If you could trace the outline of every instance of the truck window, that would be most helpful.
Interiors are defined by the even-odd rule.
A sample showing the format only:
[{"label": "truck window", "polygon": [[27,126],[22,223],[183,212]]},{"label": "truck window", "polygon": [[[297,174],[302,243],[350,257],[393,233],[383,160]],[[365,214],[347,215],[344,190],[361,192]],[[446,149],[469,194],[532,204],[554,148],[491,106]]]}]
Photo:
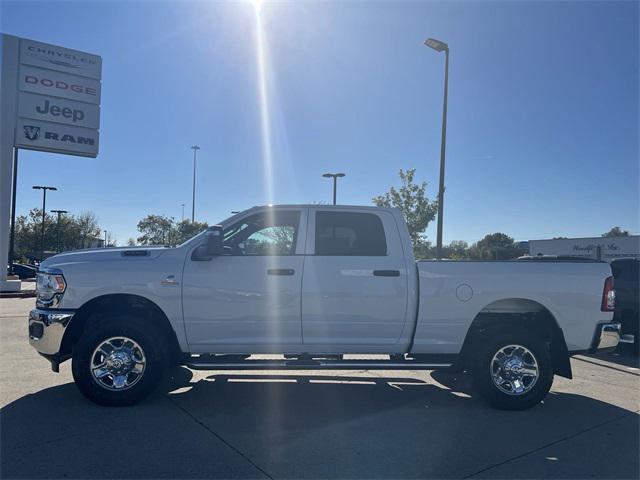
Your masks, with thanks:
[{"label": "truck window", "polygon": [[386,240],[383,225],[378,215],[366,213],[346,212],[316,212],[315,255],[334,256],[383,256],[387,254]]},{"label": "truck window", "polygon": [[241,256],[258,255],[293,255],[295,251],[300,215],[299,211],[265,211],[246,218],[226,228],[224,232],[224,244],[227,249],[228,254]]}]

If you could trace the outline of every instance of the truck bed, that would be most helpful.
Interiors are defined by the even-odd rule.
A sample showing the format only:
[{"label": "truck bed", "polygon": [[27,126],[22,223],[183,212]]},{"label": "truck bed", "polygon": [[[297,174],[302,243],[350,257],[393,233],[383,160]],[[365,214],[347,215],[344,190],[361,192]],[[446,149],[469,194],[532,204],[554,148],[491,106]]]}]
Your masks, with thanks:
[{"label": "truck bed", "polygon": [[474,319],[481,313],[493,313],[497,314],[541,311],[548,310],[563,331],[569,352],[589,349],[597,323],[609,321],[610,313],[599,311],[605,279],[611,275],[609,265],[605,262],[588,262],[559,260],[542,262],[526,261],[417,261],[419,283],[419,303],[416,329],[412,353],[427,353],[455,354],[460,352],[467,332]]}]

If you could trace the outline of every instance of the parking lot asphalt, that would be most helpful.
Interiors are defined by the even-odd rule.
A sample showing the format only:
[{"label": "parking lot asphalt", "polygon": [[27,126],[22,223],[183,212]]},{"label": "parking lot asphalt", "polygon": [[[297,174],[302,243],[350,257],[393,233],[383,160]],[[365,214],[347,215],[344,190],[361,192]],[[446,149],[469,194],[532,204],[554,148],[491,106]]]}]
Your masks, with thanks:
[{"label": "parking lot asphalt", "polygon": [[51,373],[48,363],[28,345],[26,316],[34,303],[33,299],[0,299],[0,474],[2,478],[463,478],[639,478],[640,374],[637,357],[622,355],[579,356],[572,360],[574,380],[557,378],[545,402],[529,411],[508,412],[491,409],[471,391],[464,375],[422,371],[358,371],[204,372],[178,368],[164,387],[141,405],[124,408],[105,408],[92,404],[81,396],[72,382],[69,361],[61,366],[61,374]]}]

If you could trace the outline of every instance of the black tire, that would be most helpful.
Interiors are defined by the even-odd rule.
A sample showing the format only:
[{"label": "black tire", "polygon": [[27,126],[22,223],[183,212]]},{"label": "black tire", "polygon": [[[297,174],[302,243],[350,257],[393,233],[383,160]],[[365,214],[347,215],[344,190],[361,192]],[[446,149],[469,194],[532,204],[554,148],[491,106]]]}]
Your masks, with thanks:
[{"label": "black tire", "polygon": [[[553,368],[549,346],[544,340],[532,334],[521,331],[515,331],[511,333],[487,333],[478,344],[471,365],[471,371],[475,389],[494,407],[505,410],[523,410],[531,408],[541,402],[550,390],[554,377]],[[537,362],[539,375],[537,379],[531,388],[523,393],[505,393],[494,383],[491,373],[491,367],[494,356],[502,349],[510,345],[516,345],[524,347],[529,350]]]},{"label": "black tire", "polygon": [[[124,406],[136,404],[150,394],[159,384],[167,369],[168,357],[161,334],[151,325],[132,316],[119,316],[88,323],[85,331],[74,348],[72,360],[72,373],[76,385],[83,395],[95,403],[105,406]],[[137,381],[128,388],[121,390],[110,390],[98,383],[91,371],[91,363],[94,352],[105,340],[118,336],[126,337],[136,342],[143,352],[145,360],[144,370]]]}]

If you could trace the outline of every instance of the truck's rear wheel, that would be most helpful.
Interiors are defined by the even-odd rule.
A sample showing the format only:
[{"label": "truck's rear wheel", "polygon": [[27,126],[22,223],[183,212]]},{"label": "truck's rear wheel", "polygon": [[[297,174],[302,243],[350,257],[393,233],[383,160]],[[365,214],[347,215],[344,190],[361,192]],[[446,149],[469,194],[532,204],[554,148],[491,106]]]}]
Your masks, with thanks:
[{"label": "truck's rear wheel", "polygon": [[509,410],[521,410],[530,408],[540,403],[549,391],[553,382],[554,375],[550,353],[547,343],[534,335],[523,333],[501,334],[491,339],[478,347],[476,356],[472,365],[472,374],[476,388],[489,403],[498,408]]},{"label": "truck's rear wheel", "polygon": [[119,406],[135,404],[151,393],[158,384],[166,369],[166,358],[162,341],[153,328],[141,326],[135,317],[122,316],[90,325],[73,350],[72,371],[76,385],[83,394],[95,403],[108,406]]}]

